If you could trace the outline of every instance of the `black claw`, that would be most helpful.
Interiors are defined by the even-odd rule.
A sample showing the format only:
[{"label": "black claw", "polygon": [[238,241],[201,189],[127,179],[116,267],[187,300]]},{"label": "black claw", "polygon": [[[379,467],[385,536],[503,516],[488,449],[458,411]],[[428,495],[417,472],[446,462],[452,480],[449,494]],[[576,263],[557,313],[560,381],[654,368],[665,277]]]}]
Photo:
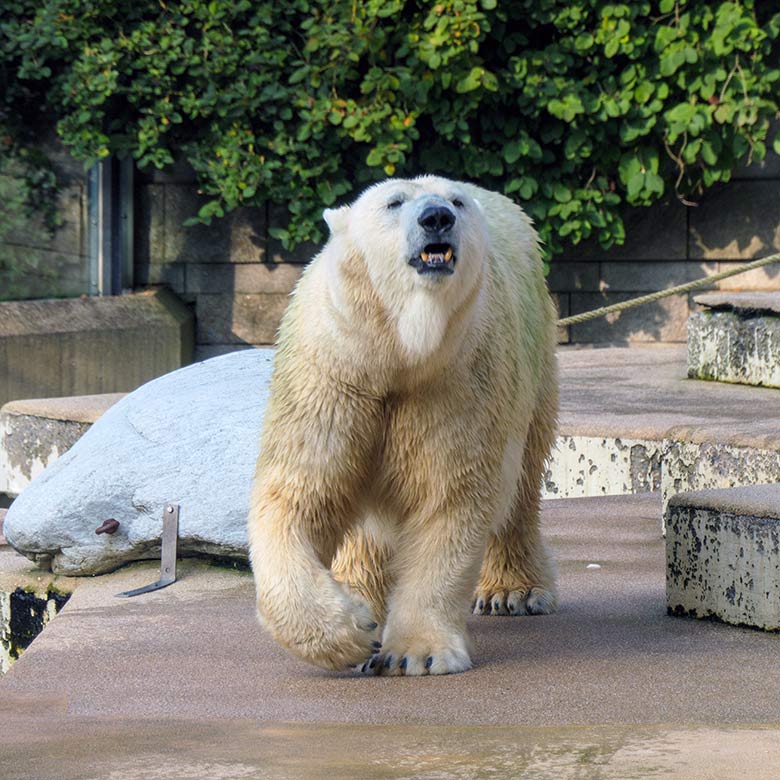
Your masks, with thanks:
[{"label": "black claw", "polygon": [[373,656],[368,665],[369,669],[374,669],[376,665],[378,660],[379,660],[377,656]]},{"label": "black claw", "polygon": [[389,668],[391,666],[393,659],[393,655],[389,655],[385,658],[384,665],[385,668]]},{"label": "black claw", "polygon": [[399,668],[403,670],[407,669],[407,659],[408,658],[404,657],[399,664]]},{"label": "black claw", "polygon": [[368,625],[368,630],[373,630],[377,628],[378,626],[379,625],[375,622],[373,622]]},{"label": "black claw", "polygon": [[507,607],[510,612],[514,612],[516,608],[516,605],[512,604],[508,604]]},{"label": "black claw", "polygon": [[376,650],[380,650],[382,645],[381,641],[377,641],[372,642],[372,647]]},{"label": "black claw", "polygon": [[425,668],[429,670],[432,665],[433,661],[433,657],[429,656],[426,660],[425,664]]},{"label": "black claw", "polygon": [[477,608],[481,610],[485,607],[484,606],[485,603],[483,599],[480,599],[477,604]]},{"label": "black claw", "polygon": [[363,664],[361,668],[361,672],[364,673],[367,671],[368,664],[367,662]]}]

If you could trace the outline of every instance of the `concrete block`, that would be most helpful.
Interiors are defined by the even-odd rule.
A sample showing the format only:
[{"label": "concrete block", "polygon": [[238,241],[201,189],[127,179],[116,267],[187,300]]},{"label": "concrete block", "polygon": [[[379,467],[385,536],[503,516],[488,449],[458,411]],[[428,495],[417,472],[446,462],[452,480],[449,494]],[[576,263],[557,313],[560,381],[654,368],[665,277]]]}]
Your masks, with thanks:
[{"label": "concrete block", "polygon": [[[688,298],[684,295],[678,295],[622,312],[616,312],[605,317],[570,326],[571,341],[575,343],[585,342],[590,343],[602,342],[621,343],[648,342],[685,342],[689,312]],[[576,314],[627,300],[636,296],[630,293],[571,293],[571,313]]]},{"label": "concrete block", "polygon": [[780,485],[758,485],[745,488],[685,493],[674,497],[666,510],[667,608],[670,614],[704,618],[713,617],[731,624],[750,626],[767,630],[780,630],[780,498]]},{"label": "concrete block", "polygon": [[205,264],[187,263],[186,284],[187,292],[193,294],[242,293],[246,294],[269,293],[277,293],[288,294],[292,292],[302,272],[303,266],[297,264],[281,263],[255,263]]},{"label": "concrete block", "polygon": [[764,291],[746,292],[720,292],[701,294],[694,296],[696,304],[706,307],[705,311],[693,315],[689,327],[689,376],[701,378],[777,387],[780,377],[780,292]]},{"label": "concrete block", "polygon": [[648,207],[626,208],[622,215],[625,228],[626,239],[624,244],[607,250],[602,249],[597,240],[591,239],[576,246],[567,246],[555,261],[620,260],[638,261],[647,260],[687,260],[687,208],[675,199]]},{"label": "concrete block", "polygon": [[558,292],[569,293],[573,291],[599,291],[599,264],[595,262],[587,262],[579,263],[575,262],[553,261],[550,266],[550,271],[546,281],[551,292]]},{"label": "concrete block", "polygon": [[124,394],[105,394],[99,395],[13,401],[0,408],[0,492],[14,496],[19,495],[36,476],[74,445],[96,420],[115,403],[122,398]]},{"label": "concrete block", "polygon": [[134,283],[139,287],[166,285],[178,295],[182,295],[186,293],[185,280],[185,272],[186,264],[179,263],[161,264],[155,263],[150,265],[136,266]]},{"label": "concrete block", "polygon": [[[4,232],[3,242],[20,247],[41,249],[66,255],[84,255],[86,251],[86,210],[85,189],[83,183],[71,183],[59,191],[56,203],[56,210],[61,223],[52,234],[47,230],[41,217],[24,215],[20,212],[14,216],[8,230]],[[0,180],[0,202],[7,203],[15,198],[21,184],[12,177],[1,175]],[[10,215],[7,209],[4,219],[8,219]]]},{"label": "concrete block", "polygon": [[770,437],[759,438],[752,442],[745,441],[741,444],[723,441],[724,437],[717,430],[706,433],[706,439],[696,433],[702,427],[700,423],[691,425],[689,432],[679,427],[674,433],[678,438],[668,440],[664,443],[661,487],[663,506],[667,506],[675,495],[685,492],[727,488],[776,482],[780,482],[780,442]]},{"label": "concrete block", "polygon": [[0,270],[0,301],[12,301],[39,298],[64,297],[75,297],[90,292],[89,260],[81,255],[71,255],[45,249],[5,245],[0,245],[0,251],[6,264],[6,270]]},{"label": "concrete block", "polygon": [[193,345],[192,313],[170,292],[159,289],[125,296],[63,300],[24,301],[0,303],[0,404],[14,399],[128,391],[153,378],[191,361]]},{"label": "concrete block", "polygon": [[134,248],[136,276],[139,278],[143,276],[143,268],[152,265],[160,265],[166,262],[165,251],[165,220],[164,216],[165,200],[165,190],[163,186],[158,184],[141,184],[137,190],[137,205],[135,213],[134,230]]},{"label": "concrete block", "polygon": [[165,197],[164,217],[165,221],[165,248],[164,257],[166,262],[223,263],[255,263],[262,262],[266,255],[266,212],[264,208],[238,208],[222,218],[213,220],[211,225],[198,224],[186,228],[184,222],[197,215],[199,209],[209,199],[198,194],[194,186],[175,184],[164,185]]},{"label": "concrete block", "polygon": [[617,437],[600,437],[569,435],[561,435],[558,439],[549,461],[543,488],[543,497],[548,498],[572,498],[652,492],[661,488],[661,458],[663,443],[659,441],[624,439]]},{"label": "concrete block", "polygon": [[[550,293],[555,304],[558,314],[559,319],[569,316],[570,310],[570,295],[562,293]],[[559,326],[557,330],[557,343],[562,344],[570,343],[570,332],[568,327]]]},{"label": "concrete block", "polygon": [[235,294],[199,295],[197,299],[197,344],[261,344],[274,344],[279,323],[289,301],[288,294],[271,293],[269,294]]},{"label": "concrete block", "polygon": [[777,200],[778,184],[773,181],[732,181],[728,185],[707,192],[696,209],[691,209],[689,255],[690,259],[745,260],[756,259],[765,255],[780,251],[780,219],[778,215]]},{"label": "concrete block", "polygon": [[623,262],[605,262],[601,264],[601,279],[604,290],[612,292],[653,292],[689,282],[717,273],[717,263],[704,263],[684,261],[674,262]]},{"label": "concrete block", "polygon": [[688,376],[691,378],[780,388],[780,315],[770,315],[746,317],[734,311],[705,310],[691,315],[688,328]]}]

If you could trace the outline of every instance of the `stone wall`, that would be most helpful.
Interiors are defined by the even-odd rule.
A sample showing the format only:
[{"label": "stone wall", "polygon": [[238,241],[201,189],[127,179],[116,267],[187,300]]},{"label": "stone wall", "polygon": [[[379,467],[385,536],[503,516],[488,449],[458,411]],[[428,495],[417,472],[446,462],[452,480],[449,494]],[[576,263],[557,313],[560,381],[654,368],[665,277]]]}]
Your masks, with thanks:
[{"label": "stone wall", "polygon": [[[184,227],[183,222],[196,214],[204,199],[198,196],[191,172],[183,166],[166,175],[156,174],[139,181],[135,277],[137,286],[167,284],[194,309],[197,321],[197,357],[207,357],[250,345],[273,343],[279,319],[304,263],[314,255],[316,247],[301,247],[289,254],[267,232],[278,213],[271,209],[241,209],[209,226]],[[564,317],[712,274],[780,249],[780,213],[775,206],[780,192],[780,157],[773,155],[763,163],[742,169],[733,181],[707,193],[695,207],[686,207],[676,200],[651,208],[628,210],[625,216],[627,243],[605,252],[595,242],[571,248],[553,261],[549,282]],[[685,342],[688,314],[696,308],[691,296],[683,295],[560,331],[560,341],[575,343]],[[771,266],[719,283],[718,289],[780,289],[780,266]]]},{"label": "stone wall", "polygon": [[135,284],[139,286],[166,284],[193,308],[196,318],[196,358],[201,359],[248,346],[273,343],[280,318],[303,267],[317,250],[312,246],[301,246],[293,252],[285,252],[280,243],[269,235],[268,229],[278,213],[272,208],[241,208],[208,225],[184,227],[184,223],[196,214],[206,198],[198,195],[192,174],[184,165],[169,173],[140,178],[136,191]]},{"label": "stone wall", "polygon": [[90,271],[88,253],[87,198],[87,181],[82,164],[74,160],[54,141],[45,144],[46,153],[50,156],[61,184],[57,205],[59,225],[53,234],[46,230],[42,219],[28,216],[19,201],[20,189],[19,181],[11,175],[0,175],[0,301],[38,298],[71,297],[90,293]]},{"label": "stone wall", "polygon": [[[770,153],[764,163],[740,169],[731,182],[708,191],[695,206],[686,207],[677,200],[650,208],[629,210],[625,215],[626,243],[605,252],[595,242],[571,248],[554,260],[549,278],[550,290],[557,295],[562,316],[583,312],[717,273],[780,250],[780,210],[777,205],[780,194],[780,156]],[[575,343],[685,342],[688,315],[696,309],[692,294],[668,298],[642,307],[571,327],[562,339]],[[725,290],[780,290],[780,267],[779,263],[724,280],[711,288]]]}]

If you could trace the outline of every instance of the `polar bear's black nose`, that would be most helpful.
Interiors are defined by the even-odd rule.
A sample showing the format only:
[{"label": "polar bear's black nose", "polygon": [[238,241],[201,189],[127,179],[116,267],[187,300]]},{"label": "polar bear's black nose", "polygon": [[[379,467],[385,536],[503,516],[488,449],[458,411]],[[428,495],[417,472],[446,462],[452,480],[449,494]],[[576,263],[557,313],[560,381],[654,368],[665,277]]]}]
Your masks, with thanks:
[{"label": "polar bear's black nose", "polygon": [[441,206],[429,206],[423,210],[418,219],[418,223],[423,227],[426,232],[433,233],[443,233],[451,229],[455,223],[455,215],[448,208]]}]

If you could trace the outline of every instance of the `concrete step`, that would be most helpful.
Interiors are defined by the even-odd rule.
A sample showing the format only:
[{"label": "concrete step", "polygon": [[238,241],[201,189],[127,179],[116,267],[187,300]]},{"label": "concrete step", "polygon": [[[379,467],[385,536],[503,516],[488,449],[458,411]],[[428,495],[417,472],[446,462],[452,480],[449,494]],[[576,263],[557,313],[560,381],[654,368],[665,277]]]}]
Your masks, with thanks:
[{"label": "concrete step", "polygon": [[71,447],[101,415],[124,395],[120,393],[10,401],[0,408],[0,493],[16,496],[27,486],[32,479]]},{"label": "concrete step", "polygon": [[694,301],[704,309],[691,315],[688,326],[688,375],[692,378],[779,388],[780,384],[780,292],[718,292],[695,296]]},{"label": "concrete step", "polygon": [[75,587],[76,579],[54,575],[36,568],[30,561],[19,555],[6,544],[2,532],[2,521],[6,510],[0,510],[0,676],[7,672],[11,665],[32,642],[66,602]]},{"label": "concrete step", "polygon": [[713,617],[728,623],[775,631],[780,630],[780,484],[769,484],[727,489],[689,492],[673,496],[666,511],[667,607],[670,613],[702,618]]}]

